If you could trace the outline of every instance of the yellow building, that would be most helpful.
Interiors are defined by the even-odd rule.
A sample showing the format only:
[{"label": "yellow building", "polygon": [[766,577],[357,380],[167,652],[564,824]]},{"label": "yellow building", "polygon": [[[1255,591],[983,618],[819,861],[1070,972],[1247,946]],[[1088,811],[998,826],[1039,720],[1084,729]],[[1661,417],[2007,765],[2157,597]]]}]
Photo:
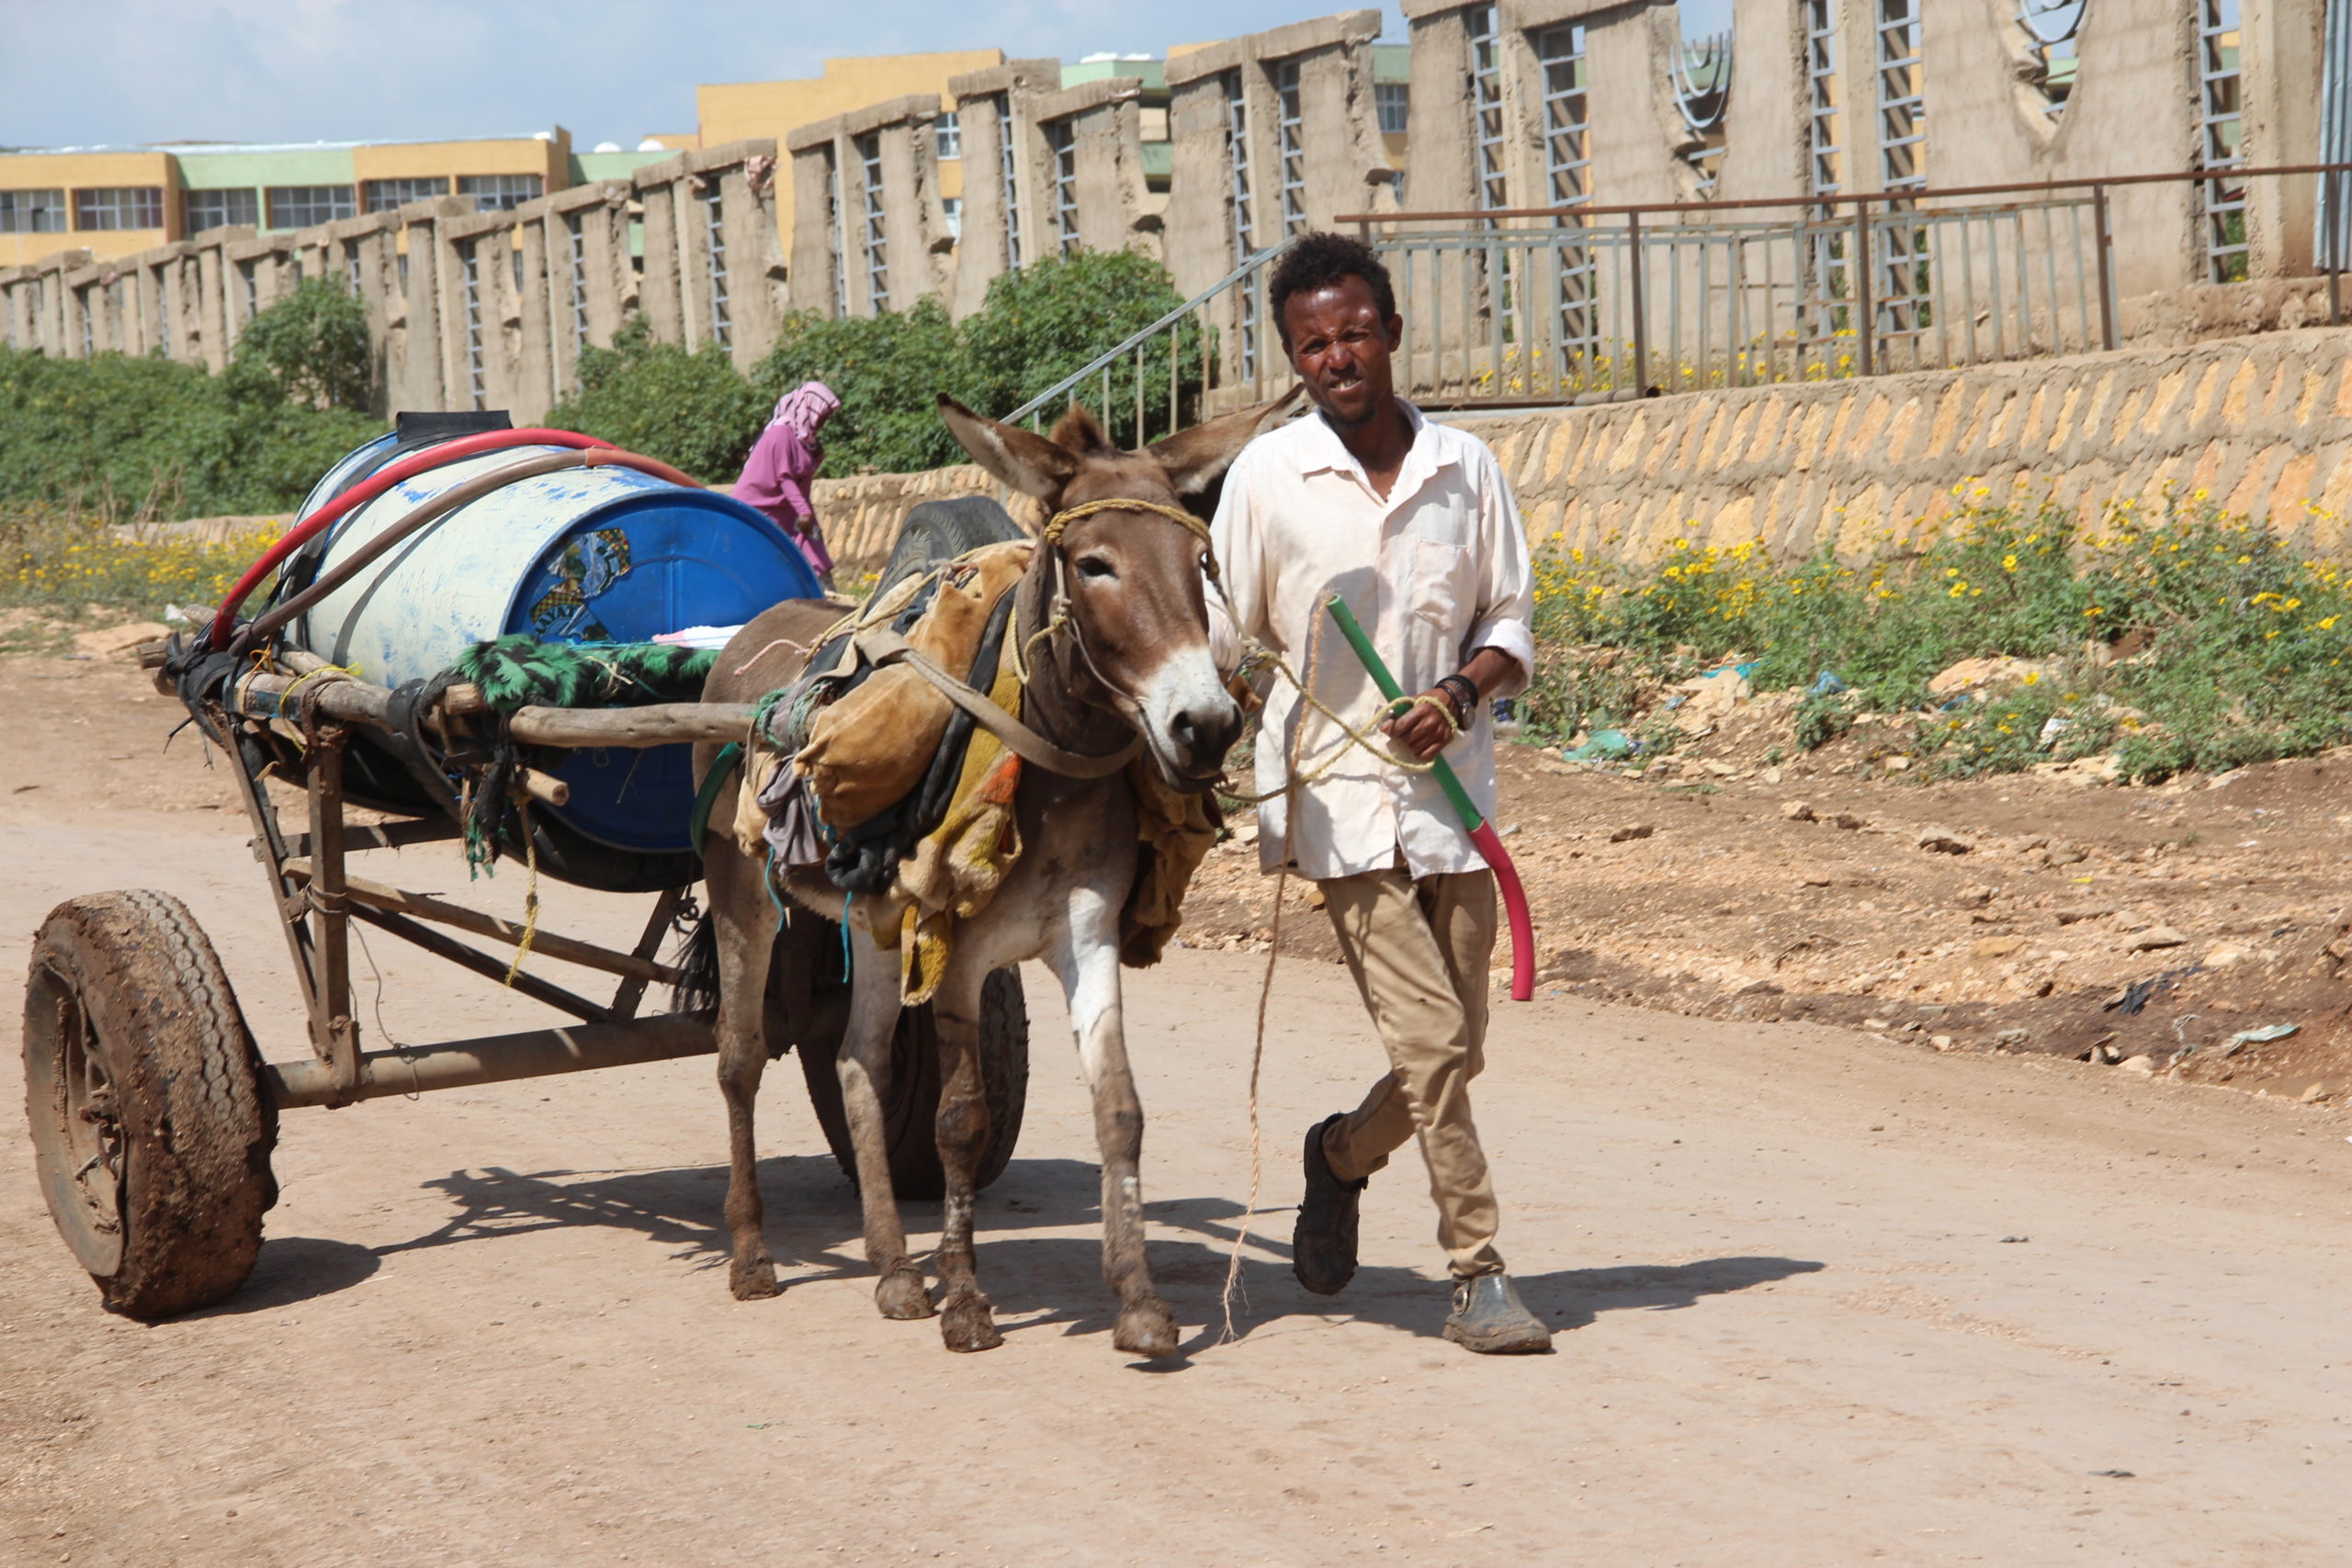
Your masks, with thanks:
[{"label": "yellow building", "polygon": [[657,148],[628,153],[573,154],[569,131],[560,127],[531,135],[464,141],[254,145],[180,143],[133,149],[73,149],[0,154],[0,267],[34,263],[62,250],[89,249],[99,260],[121,257],[222,226],[243,225],[266,231],[296,230],[436,197],[469,197],[482,211],[511,207],[591,178],[607,177],[668,155]]},{"label": "yellow building", "polygon": [[[1005,56],[1000,49],[825,60],[820,77],[705,85],[695,90],[702,146],[710,147],[742,139],[768,138],[782,145],[791,130],[906,95],[936,95],[944,111],[937,126],[940,196],[949,206],[951,233],[956,229],[963,188],[960,132],[946,87],[950,77],[1002,64]],[[788,255],[793,230],[793,191],[790,178],[778,178],[774,193],[780,244]]]}]

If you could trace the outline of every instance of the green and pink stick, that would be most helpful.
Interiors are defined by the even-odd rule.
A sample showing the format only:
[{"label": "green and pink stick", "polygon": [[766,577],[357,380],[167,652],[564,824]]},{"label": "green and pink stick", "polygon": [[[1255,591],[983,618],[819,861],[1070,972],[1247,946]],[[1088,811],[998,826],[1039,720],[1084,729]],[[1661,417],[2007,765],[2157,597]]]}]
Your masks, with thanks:
[{"label": "green and pink stick", "polygon": [[[1433,776],[1462,820],[1467,834],[1495,874],[1510,929],[1512,959],[1511,998],[1521,1003],[1532,999],[1534,981],[1534,945],[1530,910],[1521,881],[1498,833],[1478,809],[1446,761],[1442,756],[1433,761]],[[1392,705],[1407,696],[1346,604],[1335,595],[1326,601],[1326,608],[1384,696]]]}]

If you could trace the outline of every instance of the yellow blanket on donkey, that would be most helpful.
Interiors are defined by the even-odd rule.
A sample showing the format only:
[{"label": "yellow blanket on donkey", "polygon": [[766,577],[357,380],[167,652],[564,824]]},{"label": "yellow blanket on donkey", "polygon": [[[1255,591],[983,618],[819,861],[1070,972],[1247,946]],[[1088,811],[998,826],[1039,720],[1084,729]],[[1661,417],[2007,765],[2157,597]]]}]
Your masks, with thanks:
[{"label": "yellow blanket on donkey", "polygon": [[[930,1000],[945,971],[956,921],[980,913],[1023,852],[1013,804],[1023,761],[986,728],[974,727],[944,818],[900,863],[892,891],[868,919],[876,942],[900,953],[902,998],[910,1006]],[[828,706],[809,724],[808,741],[791,760],[818,799],[820,819],[838,831],[854,828],[897,802],[920,784],[947,730],[954,705],[916,671],[895,665],[879,671]],[[1122,961],[1132,967],[1154,964],[1177,929],[1189,880],[1216,840],[1219,823],[1213,795],[1170,788],[1146,755],[1125,770],[1136,804],[1136,874],[1122,915]],[[933,604],[905,634],[909,642],[948,671],[969,670],[998,603],[1016,586],[1033,557],[1034,543],[1019,541],[985,547],[944,566]],[[746,760],[734,829],[747,854],[764,855],[765,818],[756,801],[784,759],[763,734]],[[1010,716],[1022,716],[1024,654],[1010,633],[988,696]],[[858,626],[886,623],[911,603],[922,579],[910,579],[859,615]]]}]

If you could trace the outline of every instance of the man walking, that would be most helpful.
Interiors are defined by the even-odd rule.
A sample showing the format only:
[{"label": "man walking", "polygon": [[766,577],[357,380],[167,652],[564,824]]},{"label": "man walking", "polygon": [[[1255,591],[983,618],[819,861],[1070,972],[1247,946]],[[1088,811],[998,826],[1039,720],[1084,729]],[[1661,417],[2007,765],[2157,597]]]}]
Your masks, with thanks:
[{"label": "man walking", "polygon": [[[1390,359],[1402,333],[1387,271],[1368,245],[1337,234],[1300,237],[1275,265],[1269,301],[1284,349],[1317,411],[1248,446],[1227,477],[1212,533],[1233,635],[1254,637],[1286,659],[1327,706],[1361,727],[1379,711],[1376,690],[1334,634],[1322,647],[1323,603],[1335,593],[1347,601],[1414,700],[1380,725],[1396,754],[1422,762],[1443,750],[1473,796],[1490,814],[1497,784],[1489,698],[1524,690],[1532,661],[1529,556],[1515,505],[1492,452],[1474,436],[1430,422],[1394,393]],[[1359,1196],[1395,1149],[1418,1134],[1455,1286],[1445,1336],[1482,1354],[1547,1350],[1549,1331],[1519,1300],[1496,1246],[1498,1210],[1467,1093],[1481,1066],[1497,908],[1494,879],[1430,776],[1366,751],[1278,682],[1269,697],[1256,758],[1259,790],[1282,790],[1296,775],[1310,781],[1260,807],[1261,866],[1314,879],[1392,1067],[1354,1110],[1318,1122],[1305,1140],[1306,1190],[1294,1237],[1294,1271],[1309,1292],[1338,1293],[1356,1269]]]}]

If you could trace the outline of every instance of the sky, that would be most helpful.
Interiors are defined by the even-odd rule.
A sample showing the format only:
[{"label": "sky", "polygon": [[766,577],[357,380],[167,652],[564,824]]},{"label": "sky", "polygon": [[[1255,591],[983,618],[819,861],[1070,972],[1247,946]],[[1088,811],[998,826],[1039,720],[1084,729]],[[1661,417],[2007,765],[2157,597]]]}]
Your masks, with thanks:
[{"label": "sky", "polygon": [[[269,141],[466,139],[569,128],[576,149],[609,141],[631,148],[647,133],[694,130],[695,85],[817,75],[825,57],[998,47],[1011,54],[1073,59],[1099,51],[1163,54],[1169,45],[1229,37],[1346,8],[1321,0],[891,0],[866,5],[739,0],[683,4],[612,0],[0,0],[0,146],[131,144],[167,141]],[[1728,25],[1729,0],[1683,0],[1688,32]],[[1393,0],[1385,7],[1390,39],[1402,41],[1406,28]]]}]

